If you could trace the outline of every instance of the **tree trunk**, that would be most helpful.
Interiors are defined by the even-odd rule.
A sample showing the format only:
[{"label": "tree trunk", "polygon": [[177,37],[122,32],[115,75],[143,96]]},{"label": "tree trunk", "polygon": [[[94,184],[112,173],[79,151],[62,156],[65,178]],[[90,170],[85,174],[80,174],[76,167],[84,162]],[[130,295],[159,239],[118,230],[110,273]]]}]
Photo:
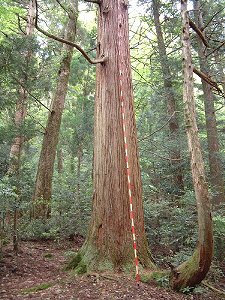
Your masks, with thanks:
[{"label": "tree trunk", "polygon": [[[206,123],[207,138],[208,146],[209,159],[210,177],[210,181],[213,194],[213,204],[218,205],[224,203],[225,195],[223,175],[222,168],[222,163],[219,156],[219,144],[216,119],[214,101],[214,96],[212,91],[212,87],[206,82],[201,78],[203,91]],[[197,35],[198,45],[198,54],[199,58],[200,70],[206,74],[210,78],[210,70],[209,66],[205,52],[205,47],[200,37]],[[198,28],[204,28],[202,17],[202,13],[200,10],[200,1],[195,0],[194,4],[196,19],[196,23],[198,26]],[[202,33],[205,37],[205,33],[202,29]]]},{"label": "tree trunk", "polygon": [[160,2],[159,0],[152,0],[153,10],[154,22],[156,30],[160,62],[163,75],[165,101],[167,106],[167,111],[168,117],[171,117],[169,124],[170,139],[172,147],[170,151],[170,162],[172,167],[173,175],[173,191],[176,195],[180,195],[184,194],[183,169],[181,166],[180,142],[179,133],[179,125],[178,120],[176,116],[176,101],[173,88],[172,79],[170,68],[165,45],[162,31],[159,16],[160,16],[159,12]]},{"label": "tree trunk", "polygon": [[[33,199],[34,206],[33,207],[34,211],[33,212],[35,218],[45,218],[50,216],[50,204],[52,193],[52,180],[54,168],[54,164],[59,136],[62,115],[67,91],[70,72],[70,66],[74,47],[64,44],[62,54],[63,56],[59,70],[56,90],[52,104],[52,110],[49,114],[45,133],[42,146],[36,178],[35,189]],[[77,8],[77,1],[71,1],[69,19],[66,30],[65,39],[72,42],[74,41],[76,33],[76,26],[78,9]],[[72,2],[76,2],[73,5]]]},{"label": "tree trunk", "polygon": [[[15,126],[17,130],[17,135],[15,138],[11,147],[9,156],[10,158],[8,170],[8,176],[15,176],[16,193],[18,197],[14,200],[18,203],[14,203],[13,218],[12,236],[13,240],[13,249],[16,254],[18,253],[18,221],[19,217],[18,202],[20,202],[20,171],[21,157],[25,138],[22,132],[22,125],[24,124],[27,113],[27,93],[24,87],[27,83],[28,79],[28,72],[30,67],[30,63],[33,54],[31,50],[26,49],[24,56],[25,66],[24,77],[19,79],[20,85],[18,92],[18,96],[16,104],[15,119]],[[33,34],[34,27],[35,7],[35,0],[30,0],[29,5],[27,25],[25,31],[25,35],[27,39]],[[10,216],[10,212],[8,212]]]},{"label": "tree trunk", "polygon": [[176,268],[172,273],[171,283],[174,289],[179,290],[188,286],[192,287],[200,283],[205,277],[210,267],[213,253],[213,240],[212,225],[211,210],[208,189],[205,175],[204,166],[198,134],[198,130],[196,120],[196,114],[194,98],[193,79],[193,70],[190,45],[189,22],[187,8],[187,0],[181,0],[181,5],[183,25],[183,54],[184,76],[184,92],[183,97],[185,113],[186,131],[187,132],[188,146],[191,158],[191,166],[193,182],[196,197],[198,217],[198,244],[191,258]]},{"label": "tree trunk", "polygon": [[[18,133],[14,140],[10,150],[10,160],[8,169],[8,173],[10,176],[15,175],[19,172],[20,166],[20,159],[22,151],[24,141],[24,137],[21,131],[21,127],[24,123],[27,112],[27,93],[24,87],[28,79],[25,72],[24,78],[20,78],[21,85],[19,88],[17,101],[16,105],[15,120],[15,125],[17,129]],[[30,0],[29,6],[27,26],[26,27],[26,37],[30,37],[33,33],[34,28],[35,8],[35,0]],[[29,49],[29,51],[25,51],[25,58],[27,70],[28,71],[30,61],[32,57],[32,53]]]},{"label": "tree trunk", "polygon": [[[108,58],[106,63],[97,66],[94,140],[94,188],[92,217],[86,241],[74,263],[73,267],[82,268],[90,270],[124,270],[124,268],[132,266],[134,258],[129,206],[129,200],[124,141],[120,96],[120,89],[119,68],[122,72],[124,104],[127,132],[127,139],[133,200],[133,207],[137,237],[137,249],[140,262],[144,267],[153,266],[148,247],[144,229],[144,219],[142,199],[141,179],[137,147],[137,137],[135,119],[131,77],[128,28],[128,12],[127,1],[119,0],[102,0],[99,8],[98,29],[98,56],[104,55]],[[122,45],[119,47],[119,38],[122,34]],[[119,50],[123,60],[119,62]]]}]

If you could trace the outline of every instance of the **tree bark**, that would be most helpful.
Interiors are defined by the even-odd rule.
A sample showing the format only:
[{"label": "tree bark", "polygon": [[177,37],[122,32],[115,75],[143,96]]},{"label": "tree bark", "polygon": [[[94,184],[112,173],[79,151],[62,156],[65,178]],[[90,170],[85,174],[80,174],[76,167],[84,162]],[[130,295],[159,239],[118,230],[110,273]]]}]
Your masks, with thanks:
[{"label": "tree bark", "polygon": [[205,277],[210,267],[213,253],[213,238],[212,227],[211,208],[207,184],[205,176],[204,166],[200,143],[198,135],[198,131],[196,119],[196,112],[194,99],[193,78],[193,68],[191,54],[189,28],[189,22],[187,8],[187,0],[181,0],[181,4],[183,27],[183,35],[182,39],[183,45],[183,56],[184,78],[184,92],[183,96],[185,115],[186,129],[188,142],[188,146],[191,158],[191,166],[193,182],[197,204],[198,222],[198,244],[191,258],[173,270],[171,280],[171,284],[174,289],[179,290],[188,286],[192,287],[200,283]]},{"label": "tree bark", "polygon": [[[224,203],[225,195],[224,183],[223,176],[222,167],[222,163],[219,156],[219,142],[217,128],[217,124],[215,112],[214,96],[212,91],[212,87],[208,83],[202,80],[203,95],[205,111],[206,124],[207,138],[209,158],[210,177],[210,181],[213,194],[213,202],[212,202],[215,206]],[[200,70],[206,74],[210,77],[210,69],[208,61],[206,56],[204,44],[199,36],[197,36],[198,44],[198,56],[199,58]],[[204,28],[201,9],[200,1],[195,0],[194,4],[196,19],[196,23],[199,28]],[[205,37],[205,31],[202,31],[203,36]]]},{"label": "tree bark", "polygon": [[[45,133],[42,146],[36,178],[35,190],[33,197],[33,214],[35,218],[45,218],[50,216],[50,204],[52,193],[52,180],[54,168],[54,164],[56,153],[63,110],[64,110],[64,105],[67,92],[68,84],[70,73],[70,67],[73,51],[73,47],[64,43],[62,53],[63,56],[58,74],[58,77],[56,91],[52,103],[52,109],[49,114]],[[71,9],[65,35],[67,40],[72,42],[75,40],[76,30],[76,26],[78,11],[78,1],[71,1],[70,8]]]},{"label": "tree bark", "polygon": [[[26,72],[24,78],[20,78],[19,81],[21,84],[18,91],[18,96],[16,105],[15,118],[15,125],[18,132],[14,140],[10,150],[10,160],[8,169],[8,173],[10,176],[15,175],[19,173],[20,165],[20,160],[24,142],[24,137],[21,132],[21,128],[25,120],[27,113],[27,93],[24,87],[28,79]],[[35,5],[34,0],[30,0],[28,13],[28,17],[25,35],[28,39],[33,33],[34,29]],[[25,59],[27,71],[28,71],[30,61],[32,57],[32,53],[29,49],[29,51],[25,51]]]},{"label": "tree bark", "polygon": [[[82,268],[82,266],[89,270],[122,270],[133,265],[134,258],[129,205],[129,200],[124,141],[120,96],[119,65],[122,69],[123,79],[124,105],[126,119],[128,151],[130,160],[130,171],[133,199],[133,206],[137,237],[137,249],[140,262],[144,267],[153,267],[144,230],[144,219],[142,199],[141,177],[138,157],[137,140],[131,77],[128,29],[128,12],[127,1],[119,0],[102,0],[99,6],[98,29],[98,57],[104,54],[108,57],[107,63],[97,66],[95,110],[94,145],[94,170],[93,174],[94,180],[93,210],[89,230],[86,241],[74,263],[73,267]],[[119,48],[119,34],[122,35],[122,44]],[[123,61],[119,61],[119,51]]]},{"label": "tree bark", "polygon": [[[16,193],[18,197],[16,200],[15,206],[13,212],[13,225],[12,229],[13,249],[16,254],[18,253],[18,222],[19,216],[18,203],[20,200],[20,190],[20,173],[21,157],[25,138],[22,132],[22,127],[25,121],[27,113],[27,92],[24,87],[27,83],[28,79],[28,74],[33,53],[28,49],[24,49],[26,50],[23,55],[24,56],[25,66],[24,76],[18,80],[20,85],[18,91],[18,96],[16,104],[15,119],[15,125],[17,132],[16,136],[11,147],[9,157],[10,158],[9,163],[8,171],[7,172],[10,177],[15,176]],[[28,13],[27,22],[25,33],[25,38],[27,39],[31,37],[33,33],[34,29],[35,5],[34,0],[30,0],[29,5]],[[10,211],[6,213],[10,215]]]},{"label": "tree bark", "polygon": [[180,195],[184,194],[183,168],[181,166],[182,161],[181,160],[179,130],[179,125],[178,120],[176,116],[176,101],[173,88],[172,77],[171,73],[167,54],[160,22],[159,15],[160,0],[153,0],[152,2],[154,22],[156,30],[160,62],[163,75],[164,89],[165,102],[167,106],[167,111],[168,117],[173,116],[170,120],[168,124],[169,124],[170,139],[172,146],[170,152],[170,162],[172,167],[173,177],[173,191],[176,195]]}]

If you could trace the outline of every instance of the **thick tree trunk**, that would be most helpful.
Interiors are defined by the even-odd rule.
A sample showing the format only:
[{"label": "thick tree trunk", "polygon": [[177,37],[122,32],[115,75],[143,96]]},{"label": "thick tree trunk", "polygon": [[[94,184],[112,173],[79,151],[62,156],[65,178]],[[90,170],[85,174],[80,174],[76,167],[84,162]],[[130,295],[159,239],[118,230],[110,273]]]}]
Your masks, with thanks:
[{"label": "thick tree trunk", "polygon": [[183,97],[184,103],[186,127],[189,151],[191,156],[191,167],[197,205],[198,219],[198,244],[191,258],[179,266],[173,271],[171,281],[173,288],[178,290],[188,286],[194,286],[200,283],[205,277],[210,267],[213,253],[213,240],[212,225],[211,210],[208,189],[205,175],[204,166],[198,134],[198,130],[196,120],[196,114],[194,98],[193,79],[193,69],[191,55],[189,29],[189,25],[187,7],[187,0],[181,0],[181,4],[183,25],[183,53],[184,75],[184,93]]},{"label": "thick tree trunk", "polygon": [[[202,83],[204,101],[206,124],[209,159],[210,177],[210,181],[213,194],[213,204],[218,205],[224,203],[225,195],[224,183],[223,176],[222,167],[222,163],[219,156],[219,141],[218,137],[216,117],[215,113],[214,98],[212,88],[208,83],[201,79]],[[205,52],[205,47],[200,37],[197,35],[198,43],[198,52],[200,68],[201,71],[206,74],[210,77],[210,70],[209,66]],[[194,0],[194,4],[196,19],[196,23],[198,26],[198,28],[204,28],[202,17],[202,13],[200,10],[200,1]],[[205,33],[203,30],[202,33],[205,37]]]},{"label": "thick tree trunk", "polygon": [[[52,194],[52,180],[54,168],[54,164],[59,136],[62,114],[64,109],[64,105],[67,92],[70,71],[70,67],[73,51],[73,47],[64,44],[62,52],[63,56],[60,67],[59,72],[56,90],[52,104],[52,110],[48,118],[47,124],[42,146],[36,178],[35,189],[33,199],[33,213],[35,218],[45,218],[50,216],[50,202]],[[65,39],[73,42],[76,34],[77,10],[77,1],[73,1],[74,5],[71,0],[70,11],[70,17],[67,26]]]},{"label": "thick tree trunk", "polygon": [[[20,78],[21,85],[19,88],[17,101],[16,105],[15,120],[15,125],[18,131],[18,133],[14,140],[10,150],[10,160],[8,169],[8,173],[10,176],[18,174],[20,167],[20,159],[23,147],[24,141],[24,137],[21,131],[21,127],[24,123],[27,112],[27,93],[24,87],[27,81],[27,75],[25,73],[24,78]],[[33,33],[34,28],[35,6],[35,0],[30,0],[29,6],[27,26],[26,27],[26,37],[30,37]],[[25,58],[27,70],[28,71],[30,61],[32,57],[32,53],[29,49],[29,51],[25,51]]]},{"label": "thick tree trunk", "polygon": [[[132,187],[134,216],[137,235],[137,249],[140,262],[144,267],[154,267],[149,253],[144,228],[144,220],[142,198],[141,179],[137,147],[137,137],[135,120],[131,78],[128,27],[128,12],[127,1],[119,0],[102,0],[99,8],[98,31],[98,56],[105,55],[108,59],[106,63],[97,66],[94,142],[94,189],[92,217],[86,241],[74,263],[78,270],[84,266],[89,270],[122,270],[126,267],[132,266],[134,259],[131,225],[129,209],[129,200],[123,131],[120,96],[119,66],[121,66],[123,78],[124,105],[127,131],[127,140],[130,163],[130,174]],[[122,44],[119,48],[119,35],[122,35]],[[119,62],[119,50],[122,60]]]},{"label": "thick tree trunk", "polygon": [[160,0],[152,0],[153,10],[154,22],[156,30],[160,62],[163,75],[165,102],[167,106],[167,111],[168,117],[171,117],[169,124],[170,139],[171,143],[170,158],[170,162],[172,167],[173,177],[173,192],[177,195],[181,195],[184,193],[183,170],[181,166],[180,142],[179,133],[179,125],[178,120],[176,116],[177,111],[176,108],[176,101],[173,88],[172,79],[170,68],[163,36],[159,16],[160,16],[159,12]]}]

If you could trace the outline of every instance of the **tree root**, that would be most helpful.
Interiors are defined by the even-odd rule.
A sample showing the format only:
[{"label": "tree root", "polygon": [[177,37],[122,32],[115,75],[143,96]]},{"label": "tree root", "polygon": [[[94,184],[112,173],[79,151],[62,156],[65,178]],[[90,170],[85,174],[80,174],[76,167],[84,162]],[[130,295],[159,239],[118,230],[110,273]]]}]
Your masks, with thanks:
[{"label": "tree root", "polygon": [[224,290],[220,290],[214,287],[205,281],[202,281],[202,284],[207,287],[213,291],[222,295],[225,297],[225,291]]}]

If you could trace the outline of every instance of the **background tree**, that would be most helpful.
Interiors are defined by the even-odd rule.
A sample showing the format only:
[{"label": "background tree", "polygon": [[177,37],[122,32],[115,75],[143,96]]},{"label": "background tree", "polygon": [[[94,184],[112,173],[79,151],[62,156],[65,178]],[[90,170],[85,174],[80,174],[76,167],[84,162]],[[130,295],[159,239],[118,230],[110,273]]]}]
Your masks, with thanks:
[{"label": "background tree", "polygon": [[[38,1],[39,6],[38,22],[39,30],[35,30],[27,46],[24,33],[27,23],[27,1],[0,0],[0,21],[1,25],[0,38],[0,206],[0,234],[2,246],[12,238],[13,212],[16,206],[20,216],[17,233],[25,242],[51,239],[66,246],[65,239],[82,239],[81,234],[85,237],[88,225],[91,218],[91,200],[93,192],[93,133],[95,78],[95,68],[78,51],[74,51],[71,63],[71,71],[60,129],[58,147],[60,167],[63,160],[63,166],[58,173],[58,164],[54,164],[52,180],[51,215],[47,220],[30,218],[35,179],[45,127],[51,101],[54,97],[62,55],[62,43],[68,18],[67,12],[68,4],[66,0],[54,1],[50,0]],[[198,238],[196,204],[189,162],[189,152],[186,140],[184,119],[181,112],[176,114],[180,128],[180,144],[171,141],[168,125],[172,119],[168,114],[165,99],[165,92],[162,69],[151,1],[140,1],[141,6],[135,4],[135,0],[129,3],[131,66],[133,74],[134,106],[137,128],[143,191],[146,236],[151,245],[155,260],[160,267],[169,264],[178,266],[192,254]],[[205,31],[209,46],[207,50],[207,59],[210,69],[210,78],[200,72],[195,31],[191,36],[192,52],[195,72],[194,79],[197,124],[202,154],[205,159],[206,179],[210,183],[207,137],[201,79],[208,80],[213,86],[214,102],[217,119],[218,138],[221,150],[219,154],[221,161],[225,163],[224,150],[225,145],[224,116],[225,110],[223,100],[216,87],[222,88],[222,72],[219,67],[223,66],[224,56],[224,20],[223,1],[217,0],[213,2],[205,1],[203,5],[203,21],[206,27]],[[183,112],[182,96],[183,90],[181,33],[182,29],[178,1],[161,1],[159,18],[177,106],[176,111]],[[7,176],[10,148],[18,132],[14,120],[19,81],[24,75],[24,54],[29,47],[34,55],[30,63],[29,76],[26,86],[27,94],[27,114],[20,131],[26,140],[20,162],[20,181]],[[102,126],[96,137],[112,141],[113,149],[118,145],[118,166],[124,163],[123,141],[121,141],[121,119],[115,124],[116,118],[122,115],[117,101],[118,87],[113,88],[107,81],[106,102],[101,108],[99,102],[96,111],[100,121],[109,115],[110,123],[105,122],[106,127]],[[96,40],[96,5],[79,1],[79,16],[77,25],[76,46],[81,45],[88,57],[94,57],[98,44]],[[215,254],[208,280],[217,285],[222,275],[223,265],[224,218],[223,205],[214,208],[213,216],[215,243]],[[180,148],[185,186],[184,194],[179,196],[179,202],[175,200],[173,179],[174,175],[171,165],[171,150]],[[108,194],[115,194],[119,200],[125,199],[126,185],[122,185],[123,192],[120,196],[117,184],[121,179],[126,184],[126,178],[123,172],[120,179],[101,176],[109,188],[101,189],[102,199],[111,199]],[[98,77],[105,78],[109,71],[112,84],[116,78],[111,79],[112,72],[117,72],[117,46],[115,52],[110,47],[111,59],[103,65],[98,65]],[[127,232],[127,241],[130,237],[129,212],[124,203],[124,222],[118,228],[120,233],[125,222]],[[98,145],[98,149],[108,154],[105,166],[109,172],[116,169],[109,153]],[[100,208],[94,215],[100,218],[93,225],[107,224]],[[163,273],[157,281],[165,285],[169,283],[168,273]],[[59,40],[55,41],[50,34],[49,40],[42,35],[43,28],[57,36]],[[111,19],[112,13],[105,8],[103,17],[106,22]],[[89,231],[90,241],[89,248],[95,243],[92,239],[95,232]],[[190,2],[190,17],[194,24],[194,13]],[[117,41],[117,34],[113,33],[114,40],[109,39],[110,46]],[[105,225],[98,233],[110,234]],[[130,263],[133,257],[132,240],[130,240],[130,259]],[[20,188],[19,202],[15,187],[19,182]],[[85,255],[82,262],[89,261],[88,252],[80,252]],[[95,166],[102,161],[96,153]],[[95,188],[98,181],[97,172],[95,172]],[[113,15],[115,30],[117,17]],[[101,44],[97,54],[102,55]],[[94,201],[98,209],[96,202],[99,198],[99,192]],[[119,204],[115,201],[114,213]],[[109,223],[114,225],[116,221],[110,219]],[[122,243],[122,237],[115,240]],[[120,139],[118,143],[114,134]],[[103,38],[104,44],[108,35]],[[116,64],[112,66],[113,58]],[[98,61],[105,60],[97,57]],[[110,211],[103,206],[106,212]],[[122,220],[122,211],[119,216]]]},{"label": "background tree", "polygon": [[204,165],[198,133],[198,130],[196,120],[196,112],[194,100],[193,73],[193,68],[191,54],[188,13],[187,10],[187,0],[181,0],[181,6],[183,26],[183,53],[184,75],[184,94],[183,99],[184,103],[186,127],[187,133],[188,143],[191,159],[191,167],[197,205],[198,217],[198,224],[199,228],[198,235],[198,244],[191,258],[190,259],[173,270],[172,283],[173,288],[178,289],[184,288],[188,286],[194,286],[200,283],[205,277],[210,267],[213,253],[213,238],[212,227],[211,206],[205,174]]},{"label": "background tree", "polygon": [[[219,140],[218,135],[217,128],[215,101],[215,97],[213,93],[213,87],[203,79],[201,79],[202,83],[204,104],[205,110],[206,126],[209,158],[210,179],[213,195],[213,204],[216,205],[220,204],[224,202],[225,193],[224,188],[224,182],[222,168],[222,163],[220,159],[219,151]],[[207,49],[204,44],[204,42],[208,45],[209,42],[206,36],[207,27],[204,26],[202,14],[202,10],[203,4],[199,0],[194,2],[196,24],[198,28],[202,35],[203,39],[198,35],[197,37],[198,43],[198,52],[200,68],[200,71],[204,73],[207,77],[211,78],[211,74],[207,55]]]},{"label": "background tree", "polygon": [[[51,111],[49,114],[41,151],[36,179],[35,188],[33,199],[34,203],[34,217],[49,217],[50,211],[50,202],[52,194],[52,180],[56,151],[59,137],[59,133],[61,121],[68,85],[70,73],[70,67],[73,51],[73,47],[65,44],[62,50],[62,59],[58,73],[58,79],[55,94],[51,106]],[[69,19],[65,31],[65,39],[72,42],[74,41],[76,33],[76,25],[78,13],[78,1],[73,2],[72,0],[68,9],[69,13],[68,14]]]},{"label": "background tree", "polygon": [[160,15],[159,11],[160,7],[160,1],[154,0],[152,3],[154,22],[156,30],[157,39],[159,55],[163,76],[164,88],[164,95],[167,108],[167,112],[169,120],[168,124],[169,126],[170,142],[171,146],[170,155],[170,163],[172,167],[173,178],[173,182],[174,186],[173,189],[173,193],[180,195],[184,193],[183,171],[180,151],[180,138],[179,125],[177,116],[177,112],[175,94],[173,89],[172,76],[170,69],[169,60],[168,61],[163,35],[160,23]]}]

